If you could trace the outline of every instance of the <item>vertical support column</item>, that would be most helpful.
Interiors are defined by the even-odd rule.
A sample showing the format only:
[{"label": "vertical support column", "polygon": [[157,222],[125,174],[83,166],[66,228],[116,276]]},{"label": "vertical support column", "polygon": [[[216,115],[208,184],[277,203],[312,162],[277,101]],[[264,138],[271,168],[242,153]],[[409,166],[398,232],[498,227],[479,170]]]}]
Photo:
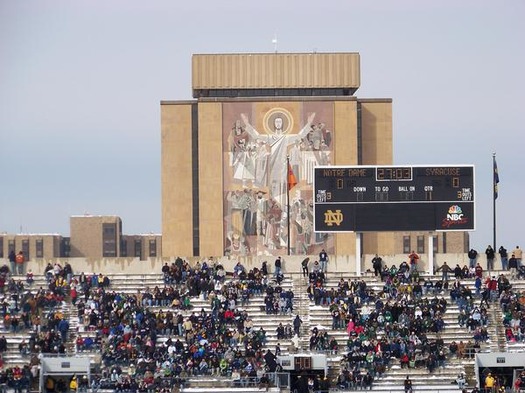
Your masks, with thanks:
[{"label": "vertical support column", "polygon": [[429,233],[428,238],[428,274],[433,276],[434,272],[434,254],[433,249],[434,251],[433,244],[434,239],[432,233]]},{"label": "vertical support column", "polygon": [[356,267],[355,271],[357,276],[361,276],[361,263],[362,265],[361,257],[361,253],[362,245],[361,238],[362,234],[358,232],[356,232],[355,236],[356,242],[355,251],[356,249],[355,257],[356,263]]}]

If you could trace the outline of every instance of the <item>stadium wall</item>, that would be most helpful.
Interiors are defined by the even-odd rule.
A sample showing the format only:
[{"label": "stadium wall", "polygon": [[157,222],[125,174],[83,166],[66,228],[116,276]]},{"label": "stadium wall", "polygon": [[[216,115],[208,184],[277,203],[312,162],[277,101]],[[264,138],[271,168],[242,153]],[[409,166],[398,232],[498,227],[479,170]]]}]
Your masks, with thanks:
[{"label": "stadium wall", "polygon": [[[82,272],[89,273],[118,274],[159,274],[164,263],[172,263],[175,258],[149,258],[142,260],[135,258],[55,258],[43,259],[34,259],[26,263],[25,272],[31,269],[34,274],[43,274],[48,263],[54,264],[58,262],[62,267],[68,261],[71,265],[75,274]],[[246,269],[260,268],[263,261],[267,261],[271,273],[273,269],[275,257],[271,256],[254,256],[252,257],[231,257],[209,258],[207,260],[219,261],[227,271],[232,271],[237,262],[241,262]],[[355,265],[355,256],[330,256],[328,266],[328,273],[337,272],[343,274],[351,274],[356,272]],[[445,260],[453,269],[457,263],[462,267],[469,264],[468,256],[463,253],[450,253],[446,254],[435,254],[434,259],[434,266],[441,266]],[[283,256],[283,271],[286,273],[301,272],[301,262],[305,257],[310,257],[310,265],[319,257],[315,255],[303,255],[301,256]],[[389,255],[381,255],[385,264],[389,266],[394,264],[398,266],[403,261],[407,261],[408,257],[404,254],[393,254]],[[362,259],[361,272],[373,271],[371,261],[374,255],[365,254]],[[423,254],[420,262],[419,271],[428,272],[428,256]],[[204,261],[204,258],[191,257],[186,259],[193,265],[199,261]],[[482,266],[486,269],[486,261],[483,257],[478,260]],[[0,264],[9,266],[8,259],[0,259]],[[499,260],[494,264],[499,267]]]}]

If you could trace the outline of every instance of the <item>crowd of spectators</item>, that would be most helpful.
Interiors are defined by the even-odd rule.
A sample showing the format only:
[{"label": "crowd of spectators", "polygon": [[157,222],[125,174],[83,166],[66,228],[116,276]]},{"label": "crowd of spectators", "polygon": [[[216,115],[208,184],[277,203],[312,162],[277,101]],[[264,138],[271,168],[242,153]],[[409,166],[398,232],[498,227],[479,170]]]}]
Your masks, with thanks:
[{"label": "crowd of spectators", "polygon": [[[101,350],[105,369],[115,371],[119,380],[125,381],[126,376],[119,369],[130,369],[129,375],[148,386],[161,386],[165,378],[183,381],[193,375],[215,375],[228,376],[237,383],[245,384],[251,381],[259,381],[266,370],[275,371],[276,365],[270,350],[264,351],[266,332],[263,328],[255,329],[245,307],[253,296],[264,296],[265,311],[269,314],[277,313],[291,315],[294,295],[291,290],[284,291],[278,282],[269,280],[266,264],[248,271],[239,263],[230,275],[221,265],[205,261],[192,266],[179,258],[173,263],[163,265],[164,287],[147,288],[134,294],[117,293],[101,286],[82,287],[82,297],[77,304],[79,316],[89,332],[77,339],[77,348],[85,351],[87,347],[86,340],[90,339],[89,346]],[[288,339],[295,333],[292,324],[277,326],[276,332],[279,339]],[[210,311],[194,309],[190,299],[200,296],[210,304]],[[134,377],[150,374],[151,378],[136,378]]]},{"label": "crowd of spectators", "polygon": [[[446,326],[443,316],[447,309],[448,301],[444,297],[446,282],[422,281],[415,266],[404,261],[400,266],[384,267],[380,269],[383,284],[380,290],[369,287],[364,279],[347,281],[342,277],[336,286],[327,287],[318,283],[310,284],[309,291],[310,298],[316,305],[327,306],[332,318],[331,330],[346,329],[348,336],[346,349],[337,383],[342,388],[369,388],[375,378],[382,376],[390,364],[392,358],[397,358],[402,367],[411,368],[426,367],[430,373],[445,364],[448,350],[442,339],[429,339],[428,334],[433,333],[437,338]],[[331,343],[327,346],[330,351],[336,352],[339,346],[336,341],[327,339]],[[313,338],[324,333],[312,332],[311,349],[316,349]]]},{"label": "crowd of spectators", "polygon": [[[262,351],[267,336],[263,328],[255,330],[251,318],[241,307],[246,306],[252,296],[265,295],[268,313],[292,314],[294,292],[281,290],[278,279],[276,285],[269,284],[267,263],[248,272],[239,262],[231,275],[222,266],[205,261],[192,267],[179,257],[170,265],[166,264],[162,269],[165,285],[151,289],[147,288],[134,294],[118,293],[111,290],[109,278],[101,274],[73,274],[71,266],[48,265],[45,270],[48,287],[32,291],[24,291],[24,284],[9,277],[9,269],[5,267],[0,270],[0,292],[5,295],[0,300],[0,310],[6,326],[16,333],[21,329],[30,330],[30,339],[19,344],[20,354],[27,355],[43,352],[50,353],[65,353],[69,327],[68,319],[63,315],[60,307],[65,300],[69,300],[77,307],[80,323],[87,331],[76,336],[75,345],[77,351],[100,351],[104,365],[98,382],[99,386],[111,385],[119,390],[145,391],[154,387],[161,391],[180,384],[189,376],[206,374],[227,375],[243,383],[259,380],[266,369],[275,370],[276,362],[271,350]],[[210,302],[210,311],[194,311],[190,300],[197,295]],[[283,332],[277,331],[281,338],[290,338],[294,331],[288,323]],[[0,352],[7,350],[7,339],[0,337]],[[34,276],[28,271],[26,285],[33,285]]]},{"label": "crowd of spectators", "polygon": [[[505,338],[509,343],[520,342],[525,343],[525,291],[520,293],[513,290],[512,286],[508,283],[506,283],[503,277],[498,283],[498,289],[499,293],[498,302],[503,314],[503,319],[502,321],[505,328]],[[499,287],[503,284],[503,288]]]},{"label": "crowd of spectators", "polygon": [[28,364],[21,367],[17,365],[13,367],[3,368],[0,371],[0,391],[7,391],[8,388],[16,392],[28,391],[32,385],[32,381],[36,379],[38,370],[36,369],[32,369],[30,365]]},{"label": "crowd of spectators", "polygon": [[[21,333],[28,335],[28,339],[22,339],[18,344],[18,351],[27,361],[26,365],[4,368],[0,358],[0,387],[13,389],[18,392],[29,388],[36,382],[39,370],[39,361],[37,354],[42,352],[49,353],[65,353],[66,349],[65,344],[68,337],[69,325],[68,318],[64,316],[59,307],[69,291],[69,284],[65,284],[65,280],[69,277],[62,268],[57,264],[49,269],[53,272],[48,275],[48,287],[33,288],[34,278],[31,270],[27,271],[25,283],[20,279],[15,280],[8,266],[1,266],[0,271],[0,312],[3,322],[4,328],[15,335]],[[8,339],[5,334],[0,337],[0,356],[8,350]]]},{"label": "crowd of spectators", "polygon": [[[256,330],[245,308],[255,295],[264,298],[264,311],[268,314],[292,315],[294,292],[281,287],[280,280],[271,280],[265,262],[261,267],[248,270],[239,262],[231,273],[212,261],[200,261],[193,266],[178,257],[173,263],[163,265],[162,270],[165,285],[130,293],[118,293],[112,290],[110,279],[102,274],[74,274],[70,265],[48,264],[45,270],[48,287],[35,288],[32,271],[27,271],[25,283],[11,277],[7,266],[0,267],[0,310],[5,326],[13,332],[27,331],[30,337],[19,344],[20,354],[31,358],[32,366],[28,366],[18,384],[29,383],[38,367],[37,352],[65,353],[70,325],[60,306],[68,300],[76,306],[81,324],[87,332],[76,335],[76,351],[100,351],[104,365],[99,384],[108,383],[120,389],[150,389],[154,386],[160,389],[182,383],[192,375],[226,375],[244,385],[251,381],[260,380],[266,370],[275,371],[275,354],[265,349],[266,333],[262,328]],[[376,270],[382,281],[381,291],[368,287],[366,281],[358,279],[347,281],[341,278],[336,286],[326,286],[326,274],[315,264],[308,273],[308,295],[315,305],[327,307],[332,319],[331,330],[346,330],[348,337],[338,382],[341,386],[368,388],[374,379],[385,372],[392,358],[397,358],[403,368],[426,367],[430,373],[445,364],[447,356],[470,357],[488,337],[488,309],[498,302],[502,309],[507,341],[525,341],[525,294],[514,293],[506,275],[484,277],[483,269],[478,265],[451,268],[446,265],[440,267],[441,280],[421,279],[414,263],[402,262],[400,266],[382,267]],[[458,324],[472,331],[472,340],[445,345],[442,339],[428,339],[427,333],[441,333],[446,325],[443,317],[448,305],[446,294],[459,308]],[[338,353],[342,346],[322,327],[313,327],[310,336],[310,350]],[[280,324],[276,329],[277,338],[285,340],[299,334],[300,322]],[[195,310],[191,300],[198,296],[209,302],[210,310]],[[12,386],[15,373],[13,369],[0,375],[0,382]],[[6,337],[0,337],[0,353],[7,351]],[[473,280],[475,293],[461,280]],[[449,283],[449,274],[455,278]]]},{"label": "crowd of spectators", "polygon": [[[317,305],[328,306],[332,319],[332,329],[341,329],[345,325],[350,336],[345,359],[338,380],[342,387],[363,387],[363,376],[369,374],[373,377],[381,374],[391,357],[398,358],[402,368],[425,367],[431,372],[446,363],[447,357],[472,358],[488,338],[487,326],[489,322],[488,310],[491,304],[498,301],[503,309],[507,340],[512,341],[525,340],[525,294],[512,294],[511,286],[505,275],[483,277],[485,273],[479,263],[461,267],[458,263],[453,269],[446,264],[436,270],[441,273],[441,280],[433,281],[429,278],[422,280],[412,265],[404,262],[398,266],[381,266],[382,260],[376,256],[373,261],[375,275],[380,276],[383,283],[383,290],[377,293],[367,288],[364,281],[355,280],[349,284],[342,278],[336,287],[325,288],[318,284],[310,284],[308,291],[311,300]],[[428,340],[425,333],[440,333],[445,327],[443,316],[447,307],[445,296],[450,296],[450,301],[456,303],[459,309],[458,324],[472,332],[472,340],[453,342],[447,347],[441,339]],[[476,292],[472,292],[468,282],[472,278]],[[467,280],[467,285],[462,284],[462,280]],[[454,281],[448,281],[453,275]]]}]

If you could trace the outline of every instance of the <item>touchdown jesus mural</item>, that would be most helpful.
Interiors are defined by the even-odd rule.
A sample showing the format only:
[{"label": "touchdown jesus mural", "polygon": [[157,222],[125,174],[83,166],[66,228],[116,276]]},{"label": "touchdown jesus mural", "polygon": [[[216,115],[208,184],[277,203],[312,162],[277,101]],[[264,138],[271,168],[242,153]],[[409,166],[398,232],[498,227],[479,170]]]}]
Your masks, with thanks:
[{"label": "touchdown jesus mural", "polygon": [[[318,165],[331,165],[333,161],[333,123],[334,111],[332,102],[240,102],[223,104],[223,154],[225,255],[286,255],[289,247],[291,255],[316,254],[323,248],[331,253],[334,247],[333,235],[313,233],[313,207],[312,194],[313,168]],[[295,182],[288,182],[288,162]]]}]

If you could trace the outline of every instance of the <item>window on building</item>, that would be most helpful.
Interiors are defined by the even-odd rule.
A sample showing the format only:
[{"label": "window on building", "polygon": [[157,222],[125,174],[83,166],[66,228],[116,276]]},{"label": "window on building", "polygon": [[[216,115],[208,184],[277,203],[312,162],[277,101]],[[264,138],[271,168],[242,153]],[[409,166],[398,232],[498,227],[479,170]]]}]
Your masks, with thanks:
[{"label": "window on building", "polygon": [[13,240],[9,240],[8,243],[8,253],[9,255],[12,251],[16,253],[18,251],[15,248],[15,241]]},{"label": "window on building", "polygon": [[417,253],[424,253],[425,251],[425,236],[417,236]]},{"label": "window on building", "polygon": [[142,240],[140,239],[135,239],[134,244],[134,257],[139,258],[141,261],[142,259]]},{"label": "window on building", "polygon": [[403,253],[408,254],[412,251],[411,249],[411,245],[410,236],[403,236]]},{"label": "window on building", "polygon": [[128,256],[127,249],[127,239],[123,238],[122,237],[120,251],[120,256],[122,257],[126,257]]},{"label": "window on building", "polygon": [[0,237],[0,258],[4,258],[4,249],[3,251],[4,245],[4,238],[2,237]]},{"label": "window on building", "polygon": [[23,253],[26,261],[29,261],[30,259],[30,252],[29,241],[28,239],[24,239],[23,241],[22,239],[22,245],[21,250]]},{"label": "window on building", "polygon": [[156,239],[150,239],[149,242],[149,256],[152,257],[156,257],[157,255],[157,244]]},{"label": "window on building", "polygon": [[44,243],[43,239],[36,239],[35,246],[36,250],[36,258],[43,258],[44,256]]},{"label": "window on building", "polygon": [[116,228],[116,224],[112,223],[106,223],[102,225],[103,249],[102,251],[103,257],[117,257],[117,249]]},{"label": "window on building", "polygon": [[60,256],[63,257],[69,257],[70,255],[70,250],[71,248],[70,243],[70,239],[69,237],[65,237],[61,239],[60,250]]},{"label": "window on building", "polygon": [[436,254],[439,252],[438,236],[433,236],[433,253]]}]

